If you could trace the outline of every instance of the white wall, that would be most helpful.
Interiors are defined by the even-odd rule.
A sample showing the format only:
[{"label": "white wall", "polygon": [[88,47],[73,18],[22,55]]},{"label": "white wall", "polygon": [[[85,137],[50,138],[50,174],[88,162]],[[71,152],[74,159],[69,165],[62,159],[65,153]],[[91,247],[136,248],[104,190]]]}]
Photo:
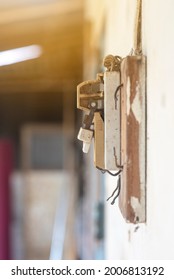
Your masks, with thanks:
[{"label": "white wall", "polygon": [[[173,82],[174,46],[174,15],[173,17],[174,3],[172,0],[143,0],[143,51],[147,58],[147,223],[139,226],[138,230],[135,225],[126,224],[121,215],[117,205],[106,204],[106,240],[105,244],[106,258],[111,259],[136,259],[174,259],[174,205],[173,201],[174,197],[174,176],[173,172],[174,160],[174,95]],[[129,54],[133,45],[133,36],[134,22],[136,7],[136,0],[104,0],[97,3],[102,5],[103,20],[105,23],[105,55],[110,53],[125,56]],[[109,196],[116,184],[114,179],[107,177],[106,182],[106,195]],[[94,17],[94,38],[99,23],[96,23],[100,17]],[[97,14],[97,6],[95,12],[93,11],[93,15]]]}]

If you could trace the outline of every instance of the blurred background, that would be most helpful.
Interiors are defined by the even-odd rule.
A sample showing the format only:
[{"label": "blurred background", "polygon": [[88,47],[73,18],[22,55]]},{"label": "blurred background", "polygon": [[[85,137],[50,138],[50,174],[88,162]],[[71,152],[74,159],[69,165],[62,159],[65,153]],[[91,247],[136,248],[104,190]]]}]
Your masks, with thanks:
[{"label": "blurred background", "polygon": [[0,0],[0,198],[0,259],[154,259],[174,259],[173,193],[173,181],[174,135],[173,130],[174,106],[173,82],[172,78],[174,57],[173,2],[169,0],[143,0],[143,52],[147,57],[147,208],[147,223],[136,226],[126,223],[121,214],[118,205],[111,206],[106,200],[116,187],[116,180],[96,170],[93,163],[93,145],[87,155],[82,154],[82,144],[76,139],[82,120],[82,112],[76,109],[76,87],[82,81],[95,78],[97,73],[103,71],[102,62],[104,57],[109,54],[125,57],[129,54],[133,46],[136,0],[5,0]]},{"label": "blurred background", "polygon": [[[76,171],[79,167],[78,158],[80,153],[76,144],[75,126],[77,117],[76,106],[76,86],[82,79],[83,14],[82,1],[62,1],[30,0],[24,1],[16,0],[14,1],[0,1],[0,12],[1,16],[0,27],[1,34],[0,53],[0,85],[1,89],[0,102],[0,202],[1,215],[0,222],[0,253],[1,259],[48,259],[56,254],[56,258],[66,257],[76,259],[78,256],[76,248],[74,229],[72,225],[75,221],[74,213],[76,209],[75,205],[79,192],[79,184]],[[68,248],[64,248],[66,243]]]},{"label": "blurred background", "polygon": [[[25,1],[17,0],[1,0],[0,5],[0,32],[1,36],[0,51],[0,259],[68,259],[93,258],[98,249],[93,249],[93,242],[97,245],[98,239],[94,231],[93,221],[98,212],[96,204],[96,213],[91,214],[83,201],[85,184],[81,146],[76,140],[79,127],[81,123],[81,113],[76,110],[76,86],[83,80],[84,32],[84,1],[70,0],[29,0]],[[87,198],[93,206],[93,199]],[[101,248],[99,254],[103,257]]]}]

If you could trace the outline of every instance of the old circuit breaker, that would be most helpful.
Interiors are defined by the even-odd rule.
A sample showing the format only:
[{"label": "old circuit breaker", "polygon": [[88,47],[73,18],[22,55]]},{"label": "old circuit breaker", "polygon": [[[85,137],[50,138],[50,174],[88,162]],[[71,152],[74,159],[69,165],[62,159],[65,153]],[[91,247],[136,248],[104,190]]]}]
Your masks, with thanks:
[{"label": "old circuit breaker", "polygon": [[146,165],[146,85],[146,57],[141,54],[128,56],[122,59],[119,57],[110,55],[105,58],[104,65],[108,67],[104,73],[98,74],[96,80],[86,81],[78,85],[77,92],[77,107],[85,112],[83,123],[77,138],[83,142],[83,150],[86,154],[89,150],[92,139],[94,138],[94,162],[96,167],[104,171],[118,171],[122,174],[120,179],[119,177],[120,191],[119,203],[121,211],[126,221],[134,223],[145,222],[146,219],[145,206]]},{"label": "old circuit breaker", "polygon": [[121,167],[120,132],[120,118],[121,114],[120,97],[119,91],[120,91],[120,68],[121,57],[109,55],[104,59],[104,65],[108,69],[103,73],[97,74],[96,80],[86,81],[78,85],[77,90],[77,107],[85,112],[83,123],[77,138],[83,142],[83,150],[86,154],[90,147],[91,142],[94,136],[94,160],[95,166],[104,170],[117,170]]},{"label": "old circuit breaker", "polygon": [[96,167],[104,171],[108,171],[112,175],[119,175],[117,182],[119,191],[116,197],[119,195],[119,206],[124,218],[127,222],[136,223],[146,222],[146,57],[142,54],[141,41],[141,22],[142,0],[137,0],[137,15],[136,19],[134,47],[130,55],[120,59],[120,56],[108,55],[104,60],[105,72],[98,74],[96,80],[86,81],[78,85],[77,90],[77,107],[85,112],[83,123],[77,138],[83,142],[83,152],[88,153],[92,139],[94,139],[94,162]]}]

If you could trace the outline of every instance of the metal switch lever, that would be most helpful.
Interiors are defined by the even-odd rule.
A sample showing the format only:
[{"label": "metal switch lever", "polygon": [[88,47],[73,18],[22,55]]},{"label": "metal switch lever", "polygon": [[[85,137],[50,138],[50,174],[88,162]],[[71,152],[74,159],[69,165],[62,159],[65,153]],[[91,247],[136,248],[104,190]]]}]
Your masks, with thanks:
[{"label": "metal switch lever", "polygon": [[89,115],[85,115],[84,117],[83,124],[79,131],[77,138],[82,141],[83,141],[83,149],[82,149],[84,153],[88,153],[93,136],[94,132],[91,128],[92,122],[93,122],[94,114],[95,111],[97,106],[96,102],[91,102],[90,107],[91,105],[91,109]]},{"label": "metal switch lever", "polygon": [[79,140],[83,141],[83,150],[86,154],[88,151],[93,137],[94,135],[94,162],[96,167],[103,169],[112,170],[119,170],[121,162],[120,153],[120,112],[121,110],[120,97],[117,93],[120,85],[120,74],[119,69],[121,58],[117,56],[108,55],[104,61],[104,65],[108,69],[103,73],[97,74],[96,80],[90,80],[83,82],[77,86],[77,107],[87,113],[84,118],[83,123],[78,135]]}]

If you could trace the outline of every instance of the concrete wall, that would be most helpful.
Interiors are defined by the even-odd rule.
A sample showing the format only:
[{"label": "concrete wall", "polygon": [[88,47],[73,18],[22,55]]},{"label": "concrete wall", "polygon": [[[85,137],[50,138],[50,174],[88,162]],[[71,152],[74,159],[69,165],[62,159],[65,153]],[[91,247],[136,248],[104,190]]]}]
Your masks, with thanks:
[{"label": "concrete wall", "polygon": [[[105,245],[105,258],[110,259],[174,259],[174,218],[173,220],[174,206],[173,200],[174,192],[173,164],[174,156],[174,124],[173,126],[174,114],[173,72],[174,54],[174,31],[173,27],[174,19],[173,15],[174,3],[172,0],[143,0],[143,52],[147,57],[147,223],[137,226],[126,224],[121,215],[117,205],[106,204]],[[133,45],[134,22],[136,7],[136,0],[104,0],[100,1],[86,1],[87,16],[87,20],[93,22],[93,27],[91,35],[91,44],[95,45],[102,32],[100,27],[104,24],[104,46],[100,46],[104,49],[104,55],[110,54],[125,56],[129,54]],[[106,196],[110,195],[116,184],[115,179],[108,177],[106,179]]]}]

